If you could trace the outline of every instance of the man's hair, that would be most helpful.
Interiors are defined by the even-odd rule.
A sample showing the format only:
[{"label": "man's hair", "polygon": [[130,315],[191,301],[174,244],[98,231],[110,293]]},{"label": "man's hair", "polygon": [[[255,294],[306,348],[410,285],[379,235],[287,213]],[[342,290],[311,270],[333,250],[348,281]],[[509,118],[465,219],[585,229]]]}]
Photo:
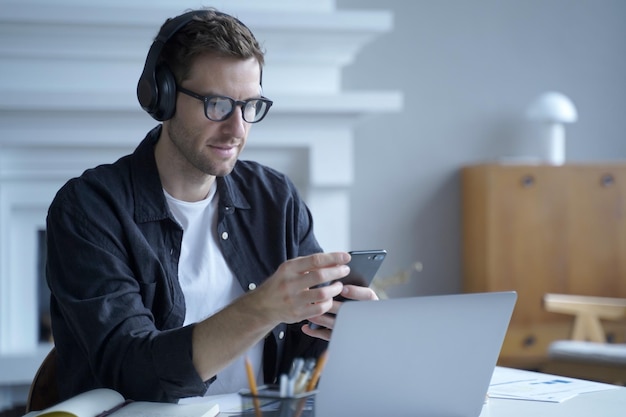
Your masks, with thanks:
[{"label": "man's hair", "polygon": [[[253,57],[258,61],[261,71],[264,64],[264,52],[248,27],[236,18],[227,14],[220,12],[213,8],[208,8],[197,13],[188,24],[184,26],[169,39],[164,46],[160,58],[160,62],[169,68],[178,83],[188,78],[194,60],[200,56],[209,55],[238,58],[245,60]],[[170,20],[169,18],[164,25]]]}]

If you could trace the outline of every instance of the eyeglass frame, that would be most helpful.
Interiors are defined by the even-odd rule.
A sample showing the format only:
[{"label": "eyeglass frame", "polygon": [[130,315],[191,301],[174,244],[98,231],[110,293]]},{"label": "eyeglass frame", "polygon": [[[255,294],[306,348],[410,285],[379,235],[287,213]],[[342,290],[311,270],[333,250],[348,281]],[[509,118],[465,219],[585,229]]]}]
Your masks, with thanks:
[{"label": "eyeglass frame", "polygon": [[[273,101],[263,96],[257,98],[253,98],[245,100],[236,100],[228,96],[218,95],[212,95],[204,96],[176,84],[177,91],[196,99],[201,100],[204,104],[204,114],[207,119],[216,122],[222,122],[228,120],[234,113],[238,106],[241,110],[243,120],[248,123],[257,123],[264,119],[273,104]],[[208,111],[207,106],[211,98],[219,98],[229,100],[232,106],[232,110],[228,113],[227,113],[223,119],[217,120],[213,119],[208,116]],[[266,111],[260,119],[253,121],[246,121],[244,109],[251,101],[263,101],[267,106]]]}]

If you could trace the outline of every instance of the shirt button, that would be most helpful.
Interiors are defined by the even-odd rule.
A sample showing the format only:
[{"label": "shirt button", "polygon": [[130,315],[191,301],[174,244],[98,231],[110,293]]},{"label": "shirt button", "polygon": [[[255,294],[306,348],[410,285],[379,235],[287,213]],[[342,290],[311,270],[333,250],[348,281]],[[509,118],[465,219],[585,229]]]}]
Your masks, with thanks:
[{"label": "shirt button", "polygon": [[284,339],[285,335],[284,331],[280,331],[278,336],[280,340]]},{"label": "shirt button", "polygon": [[250,283],[248,286],[249,290],[254,290],[256,288],[256,284],[254,283]]},{"label": "shirt button", "polygon": [[222,232],[221,236],[222,240],[227,240],[229,236],[228,233],[229,232]]}]

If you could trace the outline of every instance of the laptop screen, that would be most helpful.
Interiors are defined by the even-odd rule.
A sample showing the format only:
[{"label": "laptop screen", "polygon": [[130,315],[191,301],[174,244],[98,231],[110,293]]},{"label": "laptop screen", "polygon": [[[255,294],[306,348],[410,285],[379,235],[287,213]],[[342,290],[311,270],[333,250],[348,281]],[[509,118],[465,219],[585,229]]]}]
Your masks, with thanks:
[{"label": "laptop screen", "polygon": [[515,292],[484,293],[413,297],[374,301],[347,302],[340,309],[329,347],[328,361],[319,384],[315,407],[315,416],[322,417],[415,415],[440,416],[479,416],[493,371],[495,367],[517,296]]}]

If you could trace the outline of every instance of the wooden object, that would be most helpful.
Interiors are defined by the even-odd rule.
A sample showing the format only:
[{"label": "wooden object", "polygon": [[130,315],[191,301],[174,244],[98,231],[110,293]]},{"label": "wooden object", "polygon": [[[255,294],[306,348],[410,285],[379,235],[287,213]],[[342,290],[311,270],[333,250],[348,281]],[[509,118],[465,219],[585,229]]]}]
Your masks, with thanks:
[{"label": "wooden object", "polygon": [[[461,172],[463,251],[463,276],[464,292],[475,292],[514,290],[518,292],[518,300],[501,354],[499,365],[531,369],[540,366],[545,360],[549,344],[555,340],[568,338],[571,330],[571,321],[560,315],[542,309],[542,297],[547,293],[575,294],[597,296],[626,297],[626,164],[548,166],[543,165],[482,164],[463,168]],[[624,338],[623,330],[610,327],[606,330],[615,338]]]},{"label": "wooden object", "polygon": [[33,380],[30,387],[26,407],[26,412],[30,412],[36,410],[42,410],[56,404],[59,400],[59,396],[57,382],[57,358],[56,349],[54,346],[42,363]]},{"label": "wooden object", "polygon": [[543,304],[546,311],[572,315],[574,316],[574,324],[572,333],[569,339],[573,340],[597,342],[598,343],[606,343],[607,339],[602,324],[601,320],[617,320],[626,318],[626,299],[616,298],[583,296],[560,294],[546,294],[543,299]]},{"label": "wooden object", "polygon": [[549,352],[547,362],[542,371],[549,373],[622,385],[626,384],[626,344],[608,344],[603,324],[607,321],[622,321],[621,325],[626,328],[626,298],[618,298],[582,296],[562,294],[546,294],[543,300],[544,310],[573,316],[574,325],[569,340],[574,342],[557,341]]}]

